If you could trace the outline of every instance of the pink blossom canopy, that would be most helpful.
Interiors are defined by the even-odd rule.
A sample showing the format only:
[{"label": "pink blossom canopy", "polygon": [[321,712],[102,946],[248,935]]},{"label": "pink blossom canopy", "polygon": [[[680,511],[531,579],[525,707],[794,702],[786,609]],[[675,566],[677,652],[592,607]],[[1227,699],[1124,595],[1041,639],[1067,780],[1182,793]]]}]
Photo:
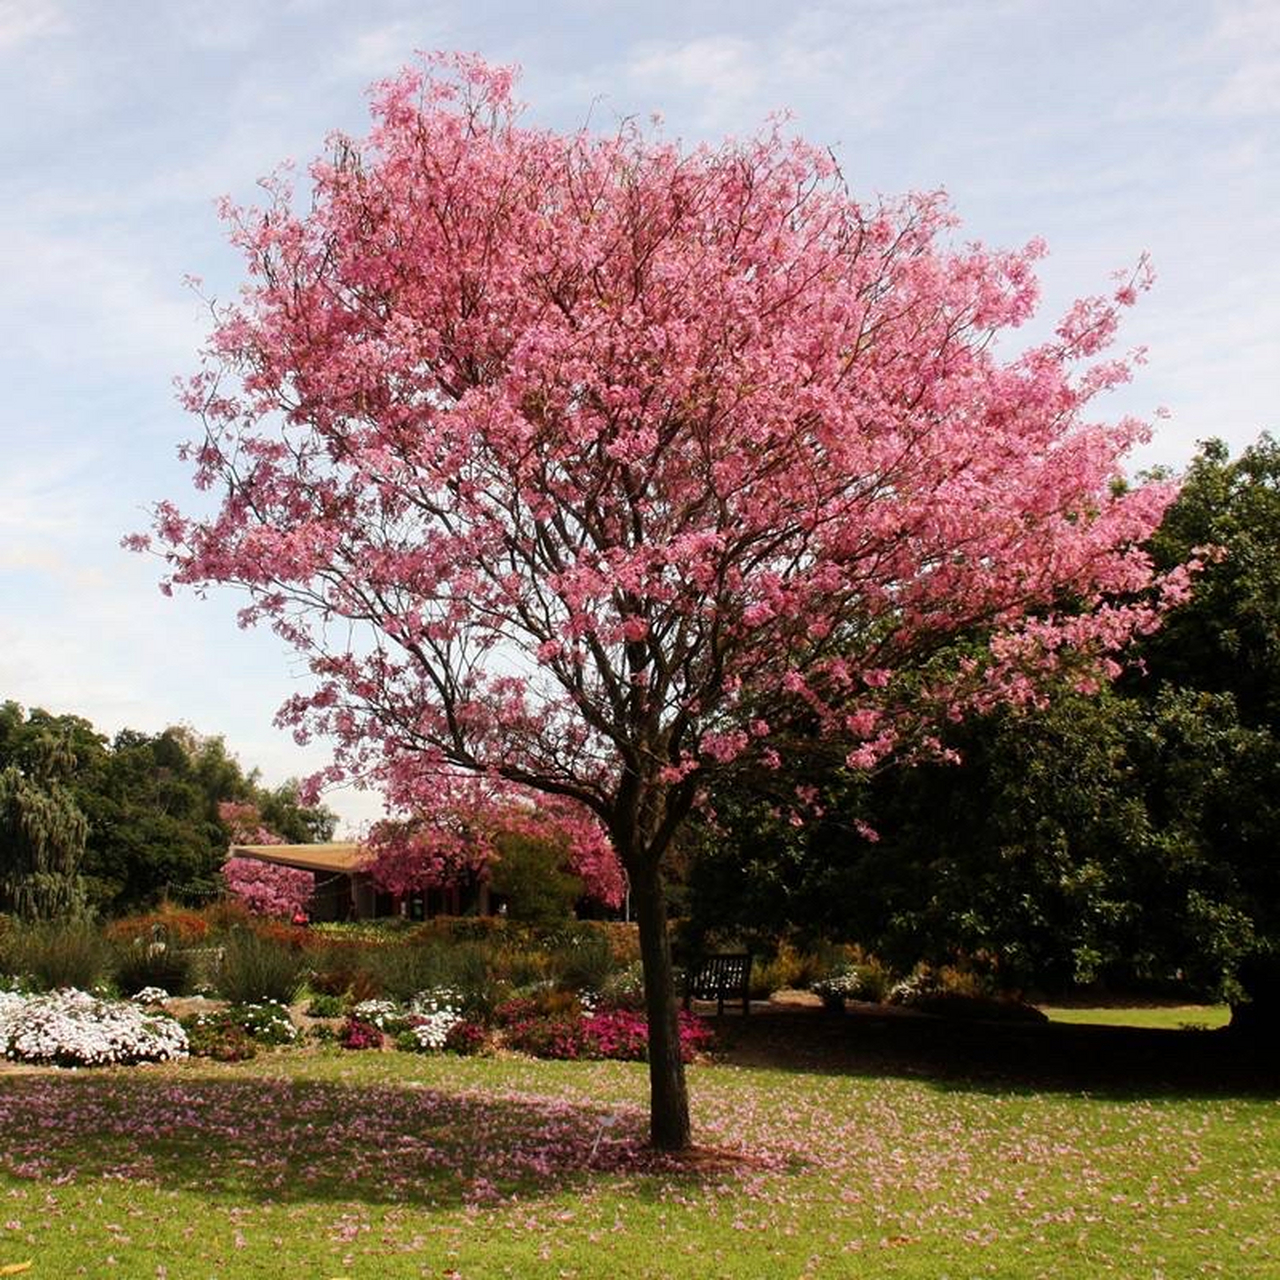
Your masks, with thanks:
[{"label": "pink blossom canopy", "polygon": [[[321,731],[338,744],[332,776],[380,781],[394,806],[422,814],[449,800],[458,770],[584,806],[619,840],[660,853],[707,773],[752,758],[777,763],[780,725],[797,707],[846,745],[851,768],[927,742],[928,723],[994,700],[1032,698],[1045,671],[1070,670],[1083,682],[1114,673],[1113,656],[1185,588],[1185,573],[1156,584],[1141,546],[1172,495],[1171,485],[1121,486],[1120,458],[1147,431],[1139,421],[1095,422],[1089,402],[1129,376],[1129,361],[1101,356],[1149,273],[1143,264],[1110,295],[1077,302],[1049,340],[1004,359],[997,338],[1033,313],[1039,243],[1012,252],[950,244],[954,219],[937,194],[866,204],[851,197],[828,154],[773,129],[750,141],[689,149],[626,124],[614,136],[563,135],[522,123],[508,70],[441,58],[378,86],[368,140],[332,139],[331,154],[311,167],[312,197],[299,213],[282,181],[265,209],[224,209],[252,279],[238,303],[218,308],[206,366],[184,392],[207,434],[190,448],[198,486],[222,491],[218,513],[202,520],[161,503],[155,521],[176,584],[233,583],[248,591],[243,624],[266,619],[307,657],[316,683],[282,709],[300,739]],[[985,638],[961,663],[932,660],[959,633]]]}]

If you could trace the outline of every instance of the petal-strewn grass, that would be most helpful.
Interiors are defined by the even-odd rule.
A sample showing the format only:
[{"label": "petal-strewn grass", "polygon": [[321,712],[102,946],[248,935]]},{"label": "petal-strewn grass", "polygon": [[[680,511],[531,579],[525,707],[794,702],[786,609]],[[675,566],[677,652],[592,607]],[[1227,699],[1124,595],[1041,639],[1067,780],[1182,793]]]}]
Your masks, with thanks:
[{"label": "petal-strewn grass", "polygon": [[645,1068],[635,1064],[539,1062],[289,1050],[251,1063],[0,1074],[0,1265],[31,1259],[37,1276],[216,1277],[299,1276],[812,1277],[1269,1277],[1280,1273],[1280,1104],[1265,1096],[1098,1098],[1079,1093],[726,1066],[693,1067],[691,1073],[699,1153],[683,1162],[645,1152]]}]

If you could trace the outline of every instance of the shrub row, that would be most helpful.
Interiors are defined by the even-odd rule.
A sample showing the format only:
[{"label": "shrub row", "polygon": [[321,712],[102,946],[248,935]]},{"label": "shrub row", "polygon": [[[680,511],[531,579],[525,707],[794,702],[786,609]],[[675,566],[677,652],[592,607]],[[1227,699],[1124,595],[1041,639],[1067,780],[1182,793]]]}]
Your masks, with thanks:
[{"label": "shrub row", "polygon": [[178,996],[200,987],[235,1003],[273,1000],[290,1003],[306,984],[314,993],[407,1000],[419,991],[445,986],[476,992],[543,984],[578,989],[601,989],[636,952],[633,927],[584,923],[541,933],[496,919],[444,919],[413,926],[400,922],[344,928],[300,928],[256,920],[230,906],[202,912],[166,909],[99,928],[87,923],[0,926],[0,971],[30,990],[111,987],[127,996],[150,986]]},{"label": "shrub row", "polygon": [[[468,1012],[486,1013],[509,993],[530,988],[602,993],[621,983],[635,1000],[640,992],[633,926],[584,921],[539,931],[494,917],[440,918],[417,924],[395,921],[304,929],[255,919],[232,903],[199,912],[167,908],[99,929],[87,923],[0,926],[0,974],[14,975],[29,990],[92,989],[105,984],[126,996],[153,987],[178,997],[200,986],[239,1006],[268,1001],[291,1003],[305,986],[315,995],[408,1002],[419,992],[446,988],[467,993]],[[897,1002],[935,1013],[1008,1004],[990,966],[918,967],[906,977],[895,977],[879,960],[855,947],[823,946],[805,952],[785,943],[753,965],[750,987],[753,998],[766,998],[779,988],[811,989],[836,1008],[845,1000]]]}]

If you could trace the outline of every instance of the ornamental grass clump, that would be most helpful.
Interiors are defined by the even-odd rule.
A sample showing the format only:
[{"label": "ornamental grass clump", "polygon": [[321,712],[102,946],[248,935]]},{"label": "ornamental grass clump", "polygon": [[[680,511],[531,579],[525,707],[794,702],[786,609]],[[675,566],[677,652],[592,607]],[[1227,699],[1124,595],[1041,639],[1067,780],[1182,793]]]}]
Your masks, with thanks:
[{"label": "ornamental grass clump", "polygon": [[372,970],[374,962],[370,959],[379,948],[359,941],[329,938],[312,952],[311,965],[307,973],[307,984],[315,993],[335,997],[350,997],[356,1001],[377,996],[382,990],[379,978]]},{"label": "ornamental grass clump", "polygon": [[[149,912],[119,918],[106,925],[104,931],[107,940],[115,944],[132,944],[136,939],[160,937],[184,947],[196,946],[205,943],[216,925],[229,927],[222,909],[208,908],[199,911],[166,903]],[[247,917],[242,915],[238,918],[243,922]]]},{"label": "ornamental grass clump", "polygon": [[110,949],[98,929],[87,921],[31,923],[16,927],[5,936],[7,968],[22,976],[37,990],[50,991],[66,988],[88,990],[99,984],[110,970]]},{"label": "ornamental grass clump", "polygon": [[73,988],[53,993],[26,997],[0,992],[0,1046],[8,1059],[30,1063],[73,1067],[117,1065],[167,1061],[188,1056],[187,1034],[175,1019],[126,1001],[104,1000]]},{"label": "ornamental grass clump", "polygon": [[371,980],[370,987],[379,995],[387,999],[407,1002],[416,992],[443,984],[449,980],[449,959],[444,944],[397,942],[368,948],[361,957],[361,967]]},{"label": "ornamental grass clump", "polygon": [[158,936],[141,936],[126,944],[118,944],[114,950],[112,968],[116,987],[122,994],[131,995],[147,988],[162,988],[172,996],[186,995],[192,988],[193,964],[189,953],[176,945],[169,937],[162,934]]},{"label": "ornamental grass clump", "polygon": [[551,963],[552,971],[562,988],[572,990],[601,990],[619,968],[608,937],[599,932],[586,929],[564,929],[559,937],[552,939]]},{"label": "ornamental grass clump", "polygon": [[250,929],[237,929],[230,934],[224,946],[216,977],[217,991],[232,1004],[249,1005],[264,1001],[272,1001],[284,1004],[291,1003],[302,985],[304,958],[299,951]]}]

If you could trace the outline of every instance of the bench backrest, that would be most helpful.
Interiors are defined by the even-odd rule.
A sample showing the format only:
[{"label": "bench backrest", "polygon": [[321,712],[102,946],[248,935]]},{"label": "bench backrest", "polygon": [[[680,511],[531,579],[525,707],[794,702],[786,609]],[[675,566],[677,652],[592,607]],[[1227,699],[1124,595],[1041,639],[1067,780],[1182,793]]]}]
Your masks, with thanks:
[{"label": "bench backrest", "polygon": [[751,963],[751,953],[726,953],[705,957],[692,972],[689,985],[690,993],[700,999],[713,999],[728,995],[741,996],[748,988]]}]

